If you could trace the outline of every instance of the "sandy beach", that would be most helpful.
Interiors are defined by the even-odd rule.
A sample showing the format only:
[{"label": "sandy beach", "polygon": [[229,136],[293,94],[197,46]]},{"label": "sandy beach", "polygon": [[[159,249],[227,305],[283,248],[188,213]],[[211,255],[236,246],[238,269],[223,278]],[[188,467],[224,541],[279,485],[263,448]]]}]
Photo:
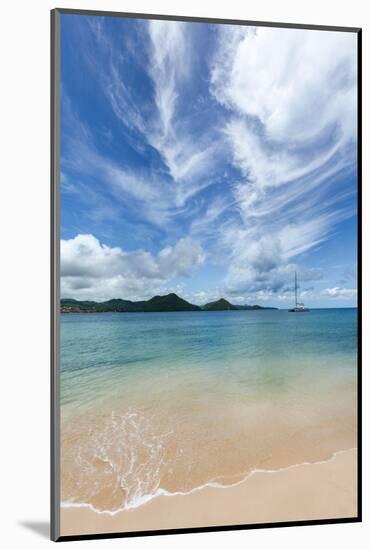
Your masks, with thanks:
[{"label": "sandy beach", "polygon": [[120,532],[229,525],[355,517],[357,512],[356,484],[357,470],[356,449],[336,453],[331,459],[311,464],[301,464],[277,471],[257,471],[236,485],[225,487],[217,487],[207,486],[186,495],[159,496],[141,506],[111,515],[106,513],[97,513],[87,507],[73,508],[61,507],[61,535],[68,535],[111,532]]}]

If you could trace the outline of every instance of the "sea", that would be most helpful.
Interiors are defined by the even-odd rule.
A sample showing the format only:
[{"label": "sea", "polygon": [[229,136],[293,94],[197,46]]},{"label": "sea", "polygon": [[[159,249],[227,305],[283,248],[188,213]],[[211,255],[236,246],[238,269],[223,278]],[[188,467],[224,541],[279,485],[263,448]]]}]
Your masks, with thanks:
[{"label": "sea", "polygon": [[119,511],[143,505],[160,494],[186,494],[206,485],[228,486],[238,482],[257,470],[277,470],[296,464],[330,459],[336,452],[357,446],[357,309],[314,309],[307,313],[292,313],[282,310],[140,313],[93,313],[61,315],[60,397],[61,407],[61,496],[63,506],[88,506],[98,512],[114,514]]}]

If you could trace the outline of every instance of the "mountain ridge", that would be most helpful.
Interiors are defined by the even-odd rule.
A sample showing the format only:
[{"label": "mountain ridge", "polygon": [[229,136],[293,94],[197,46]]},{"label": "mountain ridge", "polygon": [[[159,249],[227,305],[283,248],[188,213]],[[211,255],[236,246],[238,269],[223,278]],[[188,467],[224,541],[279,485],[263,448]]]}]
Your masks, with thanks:
[{"label": "mountain ridge", "polygon": [[203,310],[210,311],[234,310],[238,308],[223,298],[221,298],[221,299],[214,301],[208,303],[203,306],[202,307]]},{"label": "mountain ridge", "polygon": [[89,313],[112,312],[160,312],[183,311],[214,311],[237,310],[274,309],[256,305],[252,306],[245,305],[241,306],[232,304],[223,298],[219,300],[205,304],[204,306],[198,306],[185,300],[174,293],[161,296],[157,295],[145,301],[136,301],[126,300],[119,298],[114,298],[106,301],[100,302],[85,300],[80,301],[75,299],[61,299],[61,313]]}]

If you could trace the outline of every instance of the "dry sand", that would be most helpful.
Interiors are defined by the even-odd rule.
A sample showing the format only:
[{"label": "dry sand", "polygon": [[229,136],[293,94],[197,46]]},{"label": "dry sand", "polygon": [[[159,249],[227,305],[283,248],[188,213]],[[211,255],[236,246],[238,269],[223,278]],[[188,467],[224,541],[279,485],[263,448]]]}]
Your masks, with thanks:
[{"label": "dry sand", "polygon": [[310,464],[303,464],[273,472],[256,472],[236,485],[223,488],[217,487],[204,487],[186,495],[159,496],[136,508],[120,512],[113,515],[97,513],[86,507],[75,508],[61,507],[61,535],[74,535],[184,528],[306,520],[357,517],[357,454],[355,449],[338,453],[331,460]]}]

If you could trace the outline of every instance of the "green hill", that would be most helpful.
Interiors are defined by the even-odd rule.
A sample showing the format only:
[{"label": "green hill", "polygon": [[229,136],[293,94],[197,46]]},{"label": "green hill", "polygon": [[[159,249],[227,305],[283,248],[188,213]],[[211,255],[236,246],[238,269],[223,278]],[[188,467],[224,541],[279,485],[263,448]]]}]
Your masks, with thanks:
[{"label": "green hill", "polygon": [[208,303],[201,307],[190,303],[176,295],[174,292],[163,296],[156,296],[146,301],[134,301],[119,299],[112,299],[103,302],[87,301],[80,301],[73,299],[61,299],[61,313],[86,313],[109,312],[160,312],[183,311],[215,311],[238,310],[254,310],[277,309],[275,308],[264,307],[257,305],[233,305],[224,298]]},{"label": "green hill", "polygon": [[194,305],[179,297],[176,294],[172,293],[164,296],[156,296],[147,301],[140,301],[136,302],[127,300],[117,299],[112,299],[104,302],[84,301],[80,301],[72,299],[61,299],[61,313],[80,313],[103,312],[151,312],[174,311],[197,311],[201,309],[199,306]]},{"label": "green hill", "polygon": [[144,303],[144,310],[147,311],[197,311],[201,309],[200,307],[192,304],[181,298],[174,293],[163,296],[156,296]]},{"label": "green hill", "polygon": [[101,312],[107,311],[118,312],[136,312],[143,311],[143,307],[146,302],[140,301],[142,302],[135,302],[127,300],[117,299],[112,299],[105,302],[99,303],[96,304],[96,311]]},{"label": "green hill", "polygon": [[203,310],[210,311],[235,310],[237,309],[237,307],[233,305],[225,299],[221,299],[205,304],[202,308]]}]

